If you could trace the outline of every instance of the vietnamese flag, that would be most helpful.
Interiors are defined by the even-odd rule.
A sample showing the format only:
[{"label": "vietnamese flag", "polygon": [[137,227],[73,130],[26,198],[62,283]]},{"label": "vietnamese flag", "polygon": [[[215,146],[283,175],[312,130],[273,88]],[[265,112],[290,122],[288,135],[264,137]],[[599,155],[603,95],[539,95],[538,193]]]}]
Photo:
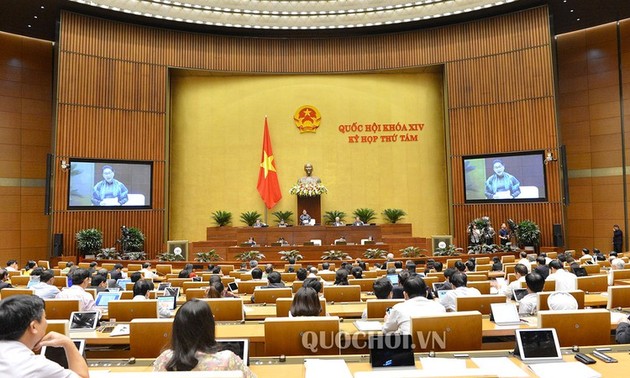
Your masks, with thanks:
[{"label": "vietnamese flag", "polygon": [[282,196],[278,180],[277,172],[273,155],[271,142],[268,129],[267,118],[265,117],[263,141],[262,154],[258,180],[257,189],[266,205],[268,209],[272,208],[278,203]]}]

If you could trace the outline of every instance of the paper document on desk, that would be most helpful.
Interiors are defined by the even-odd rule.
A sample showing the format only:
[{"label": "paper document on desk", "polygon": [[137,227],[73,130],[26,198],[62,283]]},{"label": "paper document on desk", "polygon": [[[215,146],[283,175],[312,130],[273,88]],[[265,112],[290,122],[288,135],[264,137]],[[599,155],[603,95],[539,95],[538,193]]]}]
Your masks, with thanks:
[{"label": "paper document on desk", "polygon": [[358,320],[353,322],[356,328],[360,331],[381,331],[382,329],[382,323],[378,321],[366,321]]},{"label": "paper document on desk", "polygon": [[541,378],[549,377],[550,378],[564,377],[579,378],[598,378],[602,375],[586,365],[576,361],[577,362],[560,362],[550,363],[532,364],[528,366],[535,374]]},{"label": "paper document on desk", "polygon": [[466,370],[466,359],[445,358],[441,358],[421,357],[420,360],[423,370],[434,370],[438,376],[440,371],[448,371],[450,372],[458,370]]},{"label": "paper document on desk", "polygon": [[125,336],[130,334],[130,328],[129,324],[117,324],[110,334],[110,337],[119,336]]},{"label": "paper document on desk", "polygon": [[352,378],[352,375],[345,361],[341,359],[305,359],[304,365],[306,370],[305,374],[305,378],[328,378],[332,377],[339,378]]},{"label": "paper document on desk", "polygon": [[499,377],[529,377],[528,373],[526,372],[518,366],[507,357],[489,357],[485,358],[470,358],[478,367],[487,371]]}]

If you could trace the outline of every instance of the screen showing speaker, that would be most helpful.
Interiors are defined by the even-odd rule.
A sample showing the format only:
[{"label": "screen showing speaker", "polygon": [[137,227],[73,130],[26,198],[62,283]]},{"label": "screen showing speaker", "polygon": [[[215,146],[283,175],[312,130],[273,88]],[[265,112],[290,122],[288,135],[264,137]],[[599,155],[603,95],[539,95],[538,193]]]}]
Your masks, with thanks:
[{"label": "screen showing speaker", "polygon": [[462,158],[465,189],[465,202],[469,203],[482,202],[524,202],[547,201],[545,161],[545,151],[536,151],[468,156]]},{"label": "screen showing speaker", "polygon": [[153,163],[144,161],[97,160],[83,159],[70,159],[68,187],[68,209],[105,210],[139,208],[152,208],[152,183]]}]

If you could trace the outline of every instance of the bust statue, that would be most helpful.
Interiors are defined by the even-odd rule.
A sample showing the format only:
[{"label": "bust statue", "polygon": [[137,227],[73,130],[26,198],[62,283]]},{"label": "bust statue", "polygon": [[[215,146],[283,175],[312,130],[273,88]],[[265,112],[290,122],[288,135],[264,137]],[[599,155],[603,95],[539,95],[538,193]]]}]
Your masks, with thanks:
[{"label": "bust statue", "polygon": [[304,166],[304,170],[306,174],[307,175],[303,177],[298,180],[298,183],[305,184],[314,184],[321,183],[321,179],[319,177],[315,176],[312,175],[313,167],[311,163],[306,163]]}]

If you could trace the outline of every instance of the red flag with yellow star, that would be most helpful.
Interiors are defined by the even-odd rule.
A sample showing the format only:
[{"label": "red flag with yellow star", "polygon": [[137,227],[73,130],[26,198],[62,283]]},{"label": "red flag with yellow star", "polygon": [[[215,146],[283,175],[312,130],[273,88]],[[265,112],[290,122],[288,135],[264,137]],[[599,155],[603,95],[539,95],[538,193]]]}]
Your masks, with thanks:
[{"label": "red flag with yellow star", "polygon": [[282,197],[277,174],[267,122],[267,118],[265,116],[263,143],[262,154],[258,180],[257,189],[266,205],[268,209],[273,208],[279,201]]}]

